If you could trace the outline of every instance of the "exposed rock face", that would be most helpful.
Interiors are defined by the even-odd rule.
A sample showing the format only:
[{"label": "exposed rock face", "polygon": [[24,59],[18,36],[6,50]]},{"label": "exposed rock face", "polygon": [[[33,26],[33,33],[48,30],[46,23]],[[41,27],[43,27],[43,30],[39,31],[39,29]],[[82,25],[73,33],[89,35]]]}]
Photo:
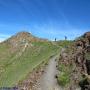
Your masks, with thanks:
[{"label": "exposed rock face", "polygon": [[75,55],[76,59],[75,59],[77,67],[81,67],[81,68],[80,72],[82,76],[84,75],[84,77],[82,77],[84,79],[80,81],[79,85],[80,85],[82,89],[80,90],[90,90],[90,79],[88,79],[88,78],[90,74],[90,32],[86,32],[83,36],[83,37],[81,40],[80,38],[78,42],[77,40],[75,45],[77,45],[75,47],[77,48],[75,52],[76,53],[76,57]]},{"label": "exposed rock face", "polygon": [[41,42],[45,41],[49,41],[45,39],[41,39],[36,37],[32,35],[30,34],[32,33],[24,32],[20,32],[18,33],[10,38],[10,39],[7,41],[13,45],[17,46],[18,44],[22,44],[28,42],[28,43],[41,41]]},{"label": "exposed rock face", "polygon": [[[71,52],[71,47],[69,48],[64,48],[61,50],[60,59],[59,57],[60,61],[59,62],[60,66],[64,65],[63,66],[63,70],[62,67],[61,68],[60,74],[61,73],[67,73],[67,76],[70,76],[66,79],[68,80],[69,78],[69,81],[66,85],[63,90],[81,90],[79,89],[78,88],[79,77],[80,73],[78,72],[79,70],[80,69],[75,67],[77,67],[74,61],[75,60],[75,56],[73,52],[72,50]],[[65,67],[64,68],[64,66],[65,66]],[[65,68],[66,68],[66,69],[65,70]],[[61,81],[60,80],[60,82],[61,82]]]},{"label": "exposed rock face", "polygon": [[77,40],[79,41],[75,41],[77,42],[75,43],[77,47],[81,46],[83,49],[85,47],[85,43],[84,40]]},{"label": "exposed rock face", "polygon": [[[33,46],[33,42],[48,42],[48,40],[46,39],[42,39],[34,36],[30,33],[26,32],[20,32],[18,33],[7,40],[1,43],[4,44],[2,43],[7,44],[10,46],[12,52],[16,51],[23,48],[25,45],[28,45],[28,47],[32,47]],[[13,50],[12,51],[12,49],[13,49]]]},{"label": "exposed rock face", "polygon": [[79,86],[80,84],[81,90],[90,90],[90,78],[87,77],[90,77],[90,32],[85,33],[83,36],[79,37],[79,39],[77,39],[72,47],[73,47],[73,51],[70,45],[70,49],[69,47],[70,51],[69,50],[66,56],[66,52],[63,51],[61,54],[60,63],[61,63],[67,66],[71,63],[72,67],[73,66],[71,70],[70,75],[71,77],[70,78],[69,89],[66,90],[76,90],[74,86],[78,84]]},{"label": "exposed rock face", "polygon": [[86,62],[86,66],[88,75],[90,75],[90,46],[87,46],[85,56]]},{"label": "exposed rock face", "polygon": [[86,32],[84,35],[85,38],[89,38],[87,39],[90,40],[90,32]]},{"label": "exposed rock face", "polygon": [[86,66],[88,75],[90,75],[90,60],[86,60]]},{"label": "exposed rock face", "polygon": [[86,32],[83,36],[84,36],[84,38],[88,39],[89,45],[90,43],[90,32]]}]

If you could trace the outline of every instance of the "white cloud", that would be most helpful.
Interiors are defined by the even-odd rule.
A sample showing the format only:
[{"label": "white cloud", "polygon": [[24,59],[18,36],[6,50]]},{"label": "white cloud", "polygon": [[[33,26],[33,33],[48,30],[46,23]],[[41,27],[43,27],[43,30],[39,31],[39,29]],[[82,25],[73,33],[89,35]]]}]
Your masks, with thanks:
[{"label": "white cloud", "polygon": [[9,37],[11,35],[5,34],[0,34],[0,37]]},{"label": "white cloud", "polygon": [[4,38],[0,38],[0,42],[3,42],[4,40]]},{"label": "white cloud", "polygon": [[11,36],[7,34],[0,34],[0,42],[4,41],[5,40]]}]

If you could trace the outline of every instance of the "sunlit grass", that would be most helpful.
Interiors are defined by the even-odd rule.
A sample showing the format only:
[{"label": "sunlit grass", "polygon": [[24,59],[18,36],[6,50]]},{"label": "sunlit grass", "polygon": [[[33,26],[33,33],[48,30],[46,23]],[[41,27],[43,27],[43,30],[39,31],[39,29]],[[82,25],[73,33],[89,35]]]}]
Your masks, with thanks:
[{"label": "sunlit grass", "polygon": [[[22,56],[19,57],[13,60],[12,59],[14,56],[14,54],[16,55],[16,53],[10,55],[9,57],[7,57],[7,55],[9,54],[5,54],[6,56],[4,56],[8,58],[5,58],[3,59],[5,60],[4,63],[0,58],[0,62],[1,62],[3,63],[0,63],[0,64],[4,67],[3,68],[2,67],[3,71],[4,72],[0,73],[0,84],[1,88],[3,85],[4,87],[7,86],[12,86],[16,85],[19,81],[24,79],[27,75],[29,73],[35,68],[42,63],[42,62],[47,60],[48,58],[49,60],[49,57],[55,54],[59,51],[59,47],[56,46],[51,44],[50,42],[36,42],[32,43],[33,46],[32,47],[28,47],[22,55]],[[11,63],[8,62],[10,61]],[[2,57],[1,55],[0,57]]]}]

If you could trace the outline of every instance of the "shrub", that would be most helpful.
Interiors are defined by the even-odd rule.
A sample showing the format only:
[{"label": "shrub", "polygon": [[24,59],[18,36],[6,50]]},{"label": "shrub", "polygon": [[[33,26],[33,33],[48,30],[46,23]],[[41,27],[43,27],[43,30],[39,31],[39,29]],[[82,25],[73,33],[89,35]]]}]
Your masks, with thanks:
[{"label": "shrub", "polygon": [[69,83],[70,79],[69,74],[64,72],[62,72],[58,75],[58,79],[57,79],[59,84],[62,86],[65,86]]}]

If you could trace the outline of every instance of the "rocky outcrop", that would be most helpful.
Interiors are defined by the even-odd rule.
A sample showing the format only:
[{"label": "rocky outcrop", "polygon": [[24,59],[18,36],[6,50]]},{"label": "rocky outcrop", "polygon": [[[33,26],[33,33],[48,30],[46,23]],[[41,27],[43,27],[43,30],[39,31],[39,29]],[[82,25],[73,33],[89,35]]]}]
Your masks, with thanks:
[{"label": "rocky outcrop", "polygon": [[[62,50],[59,61],[59,66],[63,65],[63,67],[60,67],[64,69],[59,71],[67,74],[66,78],[68,76],[71,76],[67,78],[69,78],[68,87],[66,86],[67,87],[63,90],[75,90],[77,89],[77,85],[79,85],[81,88],[81,90],[90,90],[90,77],[89,79],[90,75],[90,32],[88,32],[86,33],[80,37],[76,40],[75,41],[70,47],[66,48],[66,52],[65,50]],[[69,66],[71,65],[72,67],[70,68]],[[68,74],[68,70],[69,68],[69,72]],[[62,78],[64,77],[59,77]],[[66,67],[66,71],[65,69]]]},{"label": "rocky outcrop", "polygon": [[76,56],[75,55],[76,59],[75,59],[77,67],[81,67],[80,70],[80,72],[82,76],[82,80],[80,80],[79,85],[81,86],[81,90],[90,90],[90,79],[88,79],[88,78],[90,74],[90,32],[86,32],[81,38],[80,40],[79,38],[79,42],[77,39],[76,44],[76,52],[75,50]]},{"label": "rocky outcrop", "polygon": [[34,42],[37,41],[35,42],[42,41],[40,42],[47,41],[49,40],[45,39],[38,38],[34,36],[30,33],[26,32],[20,32],[10,38],[9,41],[12,42],[18,42],[22,43],[29,42]]},{"label": "rocky outcrop", "polygon": [[90,39],[90,32],[86,32],[83,36],[85,37],[83,38],[88,38],[89,41]]},{"label": "rocky outcrop", "polygon": [[86,39],[88,44],[90,44],[90,32],[86,32],[83,36],[85,40]]}]

